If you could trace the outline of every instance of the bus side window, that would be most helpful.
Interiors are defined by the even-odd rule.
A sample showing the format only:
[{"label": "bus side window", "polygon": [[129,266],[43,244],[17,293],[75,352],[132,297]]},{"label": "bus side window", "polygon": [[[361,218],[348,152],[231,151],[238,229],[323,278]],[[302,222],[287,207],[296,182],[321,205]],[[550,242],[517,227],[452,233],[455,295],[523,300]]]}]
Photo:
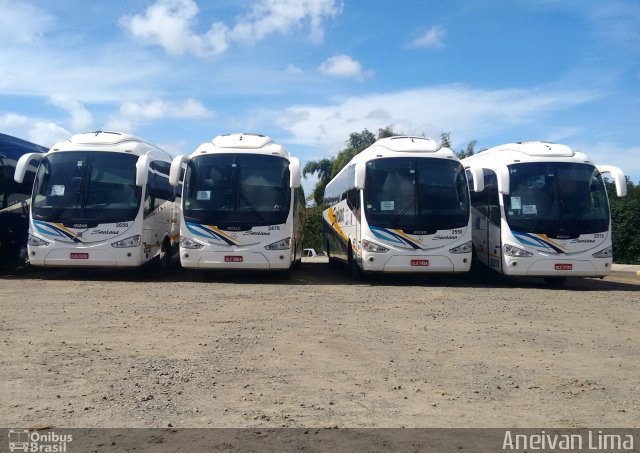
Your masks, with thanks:
[{"label": "bus side window", "polygon": [[155,178],[155,196],[158,201],[175,201],[174,188],[169,183],[168,178],[170,170],[170,164],[162,161],[154,161],[151,163],[151,167],[155,172],[154,176]]},{"label": "bus side window", "polygon": [[149,169],[148,179],[145,196],[144,207],[144,215],[145,217],[151,214],[156,208],[156,181],[155,174]]},{"label": "bus side window", "polygon": [[0,204],[4,207],[10,206],[16,203],[29,199],[31,196],[35,175],[35,168],[33,165],[29,165],[23,181],[21,184],[16,183],[13,178],[13,174],[17,163],[17,161],[10,159],[5,159],[3,163],[3,168],[0,172],[4,172],[5,180],[1,190],[4,194],[4,199]]}]

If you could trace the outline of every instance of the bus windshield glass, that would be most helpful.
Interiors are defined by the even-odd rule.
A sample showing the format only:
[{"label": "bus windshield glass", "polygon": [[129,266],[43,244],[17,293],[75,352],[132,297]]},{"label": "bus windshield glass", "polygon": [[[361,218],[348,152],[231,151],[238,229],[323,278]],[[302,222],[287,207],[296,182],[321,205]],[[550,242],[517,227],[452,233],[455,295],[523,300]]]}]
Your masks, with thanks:
[{"label": "bus windshield glass", "polygon": [[469,198],[466,177],[462,166],[458,161],[434,158],[417,158],[401,157],[376,159],[367,163],[364,196],[365,215],[371,226],[401,229],[409,234],[433,234],[439,230],[467,227],[469,220]]},{"label": "bus windshield glass", "polygon": [[142,189],[135,184],[137,156],[123,153],[103,152],[61,152],[50,154],[43,159],[38,169],[34,190],[32,210],[35,219],[47,221],[83,223],[110,223],[134,220],[138,214]]},{"label": "bus windshield glass", "polygon": [[218,226],[231,225],[245,229],[255,226],[273,225],[286,223],[289,213],[291,197],[289,163],[286,159],[277,156],[248,154],[230,154],[205,155],[196,157],[189,162],[185,181],[184,200],[184,220],[200,223],[213,224]]},{"label": "bus windshield glass", "polygon": [[588,234],[608,231],[609,225],[609,208],[604,184],[600,174],[593,165],[576,163],[522,163],[509,165],[510,181],[510,195],[504,197],[506,220],[513,231],[544,234],[552,238],[575,238],[582,234]]}]

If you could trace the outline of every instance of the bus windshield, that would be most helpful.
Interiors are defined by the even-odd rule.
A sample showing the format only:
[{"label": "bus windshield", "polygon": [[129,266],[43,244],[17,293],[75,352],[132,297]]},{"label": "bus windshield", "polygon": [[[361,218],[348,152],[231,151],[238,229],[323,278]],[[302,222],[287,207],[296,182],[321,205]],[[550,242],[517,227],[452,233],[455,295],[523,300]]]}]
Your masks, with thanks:
[{"label": "bus windshield", "polygon": [[600,174],[593,165],[577,163],[522,163],[509,165],[510,181],[510,195],[504,197],[504,203],[506,218],[511,229],[515,231],[544,234],[552,238],[576,238],[581,234],[589,234],[607,231],[609,227],[609,208],[604,184]]},{"label": "bus windshield", "polygon": [[289,214],[291,197],[289,163],[286,159],[277,156],[235,153],[198,156],[190,161],[185,179],[184,202],[184,220],[200,223],[214,224],[218,226],[231,225],[245,229],[249,229],[253,226],[285,224]]},{"label": "bus windshield", "polygon": [[103,152],[83,152],[52,153],[43,159],[38,169],[34,191],[32,207],[33,217],[37,220],[80,223],[110,223],[134,220],[138,213],[141,196],[141,188],[135,185],[137,156],[123,153]]},{"label": "bus windshield", "polygon": [[373,160],[367,163],[364,196],[365,214],[370,226],[401,229],[408,234],[433,234],[439,230],[467,227],[469,220],[469,198],[466,178],[462,165],[457,161],[433,158],[418,158],[400,157],[398,158],[384,158]]}]

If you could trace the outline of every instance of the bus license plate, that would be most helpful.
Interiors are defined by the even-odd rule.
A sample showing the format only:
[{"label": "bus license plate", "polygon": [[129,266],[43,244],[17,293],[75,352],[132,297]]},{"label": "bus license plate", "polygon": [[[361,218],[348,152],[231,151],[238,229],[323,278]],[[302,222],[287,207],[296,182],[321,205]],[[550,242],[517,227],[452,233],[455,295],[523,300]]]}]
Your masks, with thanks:
[{"label": "bus license plate", "polygon": [[411,262],[411,266],[429,266],[429,262],[428,260],[412,259]]},{"label": "bus license plate", "polygon": [[70,253],[70,259],[89,259],[89,253],[77,252],[75,253]]},{"label": "bus license plate", "polygon": [[225,262],[243,262],[243,257],[241,256],[225,256],[224,259]]},{"label": "bus license plate", "polygon": [[557,263],[559,264],[555,264],[555,270],[572,270],[572,264],[567,264]]}]

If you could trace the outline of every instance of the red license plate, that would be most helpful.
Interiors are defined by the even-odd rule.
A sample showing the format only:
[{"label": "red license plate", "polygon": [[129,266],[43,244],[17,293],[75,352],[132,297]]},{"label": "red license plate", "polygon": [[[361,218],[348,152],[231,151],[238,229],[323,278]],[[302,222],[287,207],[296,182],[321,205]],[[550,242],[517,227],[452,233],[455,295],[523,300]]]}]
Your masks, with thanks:
[{"label": "red license plate", "polygon": [[555,264],[555,270],[572,270],[572,264],[567,264],[557,263],[559,264]]},{"label": "red license plate", "polygon": [[70,253],[70,259],[89,259],[89,254],[87,253]]},{"label": "red license plate", "polygon": [[429,261],[427,260],[412,259],[410,263],[412,267],[413,266],[429,266]]},{"label": "red license plate", "polygon": [[243,262],[243,257],[241,256],[225,256],[224,259],[225,262]]}]

